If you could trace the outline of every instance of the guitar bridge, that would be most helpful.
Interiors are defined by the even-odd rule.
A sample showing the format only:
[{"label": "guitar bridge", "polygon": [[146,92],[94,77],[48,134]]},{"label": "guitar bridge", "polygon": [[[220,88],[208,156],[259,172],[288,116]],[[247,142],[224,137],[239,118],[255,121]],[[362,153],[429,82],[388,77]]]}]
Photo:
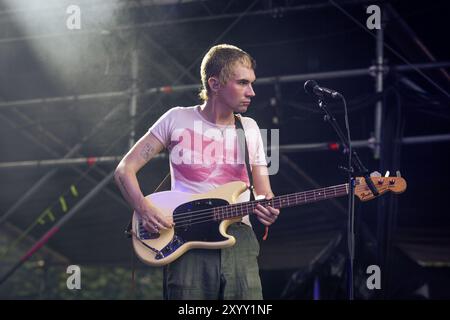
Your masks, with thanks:
[{"label": "guitar bridge", "polygon": [[185,242],[180,236],[174,235],[172,239],[165,247],[160,250],[150,246],[142,240],[157,239],[161,235],[158,233],[152,233],[146,230],[143,226],[141,219],[137,219],[136,223],[137,225],[137,239],[146,247],[155,253],[155,259],[158,260],[168,256],[177,250],[180,246],[184,244]]},{"label": "guitar bridge", "polygon": [[170,242],[162,249],[156,254],[155,259],[159,260],[163,258],[168,256],[177,250],[180,246],[184,244],[185,242],[182,238],[176,235],[174,235],[174,236]]}]

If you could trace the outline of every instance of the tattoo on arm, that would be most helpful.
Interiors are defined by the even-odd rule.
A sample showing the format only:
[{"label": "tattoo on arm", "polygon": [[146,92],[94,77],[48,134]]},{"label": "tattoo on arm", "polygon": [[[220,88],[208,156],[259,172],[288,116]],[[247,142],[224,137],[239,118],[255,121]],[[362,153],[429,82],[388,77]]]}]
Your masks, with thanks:
[{"label": "tattoo on arm", "polygon": [[144,160],[148,161],[151,157],[154,154],[155,150],[151,145],[147,143],[144,147],[142,151],[141,150],[141,155]]}]

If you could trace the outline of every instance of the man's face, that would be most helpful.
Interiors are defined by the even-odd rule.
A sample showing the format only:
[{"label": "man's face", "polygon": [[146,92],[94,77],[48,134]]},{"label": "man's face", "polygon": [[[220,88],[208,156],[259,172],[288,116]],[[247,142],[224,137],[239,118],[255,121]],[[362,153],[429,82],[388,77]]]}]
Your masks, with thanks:
[{"label": "man's face", "polygon": [[256,78],[255,75],[254,70],[240,63],[236,63],[231,76],[228,80],[227,83],[221,86],[218,92],[218,97],[221,103],[226,107],[230,109],[234,112],[242,113],[246,112],[250,104],[251,98],[255,96],[252,85]]}]

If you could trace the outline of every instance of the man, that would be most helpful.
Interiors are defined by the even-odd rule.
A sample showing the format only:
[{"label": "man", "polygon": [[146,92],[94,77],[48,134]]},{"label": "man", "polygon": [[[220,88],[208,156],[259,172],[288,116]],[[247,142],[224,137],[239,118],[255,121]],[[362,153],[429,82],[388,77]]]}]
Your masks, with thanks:
[{"label": "man", "polygon": [[[135,174],[153,157],[165,148],[169,149],[172,184],[172,190],[194,193],[204,193],[228,182],[239,180],[249,184],[243,153],[238,153],[235,121],[239,121],[234,114],[246,112],[255,94],[252,85],[255,80],[255,62],[249,54],[234,46],[222,44],[212,47],[202,60],[201,68],[202,90],[199,97],[205,102],[198,106],[173,108],[164,114],[134,146],[122,160],[116,169],[115,180],[123,195],[136,212],[143,218],[145,228],[151,232],[173,227],[172,217],[166,217],[142,194]],[[164,275],[164,297],[170,299],[262,299],[262,292],[257,261],[259,245],[247,216],[239,223],[232,224],[226,232],[236,237],[236,243],[233,247],[219,250],[195,249],[187,252],[175,261],[166,267]],[[264,150],[259,129],[255,121],[247,117],[239,117],[245,131],[255,192],[259,196],[269,199],[274,196],[270,184]],[[261,223],[269,227],[276,219],[280,210],[259,205],[254,212]],[[241,194],[240,201],[249,201],[250,190]]]}]

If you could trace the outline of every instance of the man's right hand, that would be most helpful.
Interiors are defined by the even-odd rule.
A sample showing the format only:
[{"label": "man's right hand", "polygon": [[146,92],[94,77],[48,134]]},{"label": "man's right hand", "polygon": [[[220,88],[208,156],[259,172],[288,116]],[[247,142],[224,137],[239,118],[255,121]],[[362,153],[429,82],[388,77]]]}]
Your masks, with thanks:
[{"label": "man's right hand", "polygon": [[151,205],[148,199],[144,198],[142,202],[141,209],[137,212],[141,218],[143,223],[143,227],[148,231],[152,233],[158,233],[162,229],[166,230],[174,226],[173,220],[172,216],[166,216],[159,210],[155,207]]}]

